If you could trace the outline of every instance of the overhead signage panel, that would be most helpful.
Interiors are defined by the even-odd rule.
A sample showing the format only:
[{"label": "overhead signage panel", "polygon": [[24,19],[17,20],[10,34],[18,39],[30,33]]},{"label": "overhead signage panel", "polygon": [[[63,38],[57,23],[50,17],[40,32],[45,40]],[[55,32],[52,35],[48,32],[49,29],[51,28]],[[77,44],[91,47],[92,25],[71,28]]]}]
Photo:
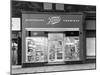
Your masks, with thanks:
[{"label": "overhead signage panel", "polygon": [[23,19],[23,23],[25,24],[22,24],[27,26],[25,27],[45,27],[43,28],[47,27],[45,28],[50,27],[57,27],[55,26],[62,27],[67,27],[65,26],[69,27],[71,26],[74,27],[78,27],[79,25],[79,28],[82,23],[83,16],[82,18],[83,15],[67,15],[63,14],[65,15],[61,15],[57,14],[59,15],[55,14],[24,14],[22,15]]}]

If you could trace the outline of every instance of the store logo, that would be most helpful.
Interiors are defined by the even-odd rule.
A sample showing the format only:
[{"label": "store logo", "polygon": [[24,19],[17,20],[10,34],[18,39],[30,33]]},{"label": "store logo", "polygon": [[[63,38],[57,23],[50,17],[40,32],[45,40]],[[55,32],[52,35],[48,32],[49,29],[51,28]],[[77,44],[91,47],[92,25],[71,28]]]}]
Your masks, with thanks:
[{"label": "store logo", "polygon": [[47,18],[49,19],[49,20],[47,24],[52,24],[53,25],[60,22],[61,21],[61,17],[59,16],[54,16],[52,17]]}]

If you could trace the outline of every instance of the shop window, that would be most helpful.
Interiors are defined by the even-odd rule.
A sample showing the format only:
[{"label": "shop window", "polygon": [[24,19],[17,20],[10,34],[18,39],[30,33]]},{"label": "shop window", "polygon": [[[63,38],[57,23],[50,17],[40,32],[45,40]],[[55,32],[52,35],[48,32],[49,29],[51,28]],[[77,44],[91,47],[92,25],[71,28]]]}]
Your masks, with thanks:
[{"label": "shop window", "polygon": [[26,39],[26,62],[35,62],[33,63],[40,62],[55,62],[59,61],[57,62],[62,61],[73,61],[80,60],[79,51],[80,53],[79,44],[79,31],[73,31],[57,32],[53,32],[37,31],[29,31],[30,36],[27,36]]},{"label": "shop window", "polygon": [[75,31],[73,32],[69,32],[65,33],[64,43],[64,47],[65,51],[64,49],[65,55],[66,56],[64,56],[66,61],[79,60],[80,59],[79,52],[80,52],[79,45],[79,41],[80,43],[79,38],[79,31]]},{"label": "shop window", "polygon": [[90,38],[86,38],[86,46],[87,50],[86,54],[87,52],[87,57],[93,56],[91,57],[95,56],[94,57],[96,56],[96,51],[95,53],[96,47],[95,48],[96,44],[95,41],[96,43],[96,38],[92,37]]},{"label": "shop window", "polygon": [[[31,32],[30,35],[31,33],[31,37],[26,37],[26,62],[35,62],[33,63],[40,62],[46,62],[47,60],[47,36],[46,38],[42,32]],[[40,34],[40,35],[39,36],[39,34]]]}]

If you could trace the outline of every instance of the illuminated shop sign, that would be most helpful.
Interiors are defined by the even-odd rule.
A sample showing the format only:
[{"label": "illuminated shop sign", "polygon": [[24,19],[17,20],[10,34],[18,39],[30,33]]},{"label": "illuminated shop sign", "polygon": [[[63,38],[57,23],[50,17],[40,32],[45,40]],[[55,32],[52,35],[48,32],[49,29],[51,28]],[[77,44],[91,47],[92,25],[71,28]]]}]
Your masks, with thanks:
[{"label": "illuminated shop sign", "polygon": [[[57,63],[55,62],[59,63],[57,62],[63,63],[69,61],[81,61],[85,59],[84,56],[83,40],[86,39],[82,37],[84,36],[83,33],[83,15],[79,14],[57,14],[59,15],[55,14],[36,14],[30,14],[24,13],[26,14],[22,14],[22,32],[23,30],[22,39],[22,58],[23,59],[22,62],[23,64],[28,63],[43,63],[45,62],[49,64],[50,62]],[[79,33],[82,32],[82,34]]]},{"label": "illuminated shop sign", "polygon": [[[47,24],[52,24],[52,25],[60,22],[61,21],[61,17],[59,16],[54,16],[52,17],[47,18],[49,19],[49,20]],[[79,22],[81,20],[77,20],[67,19],[62,19],[63,22]]]},{"label": "illuminated shop sign", "polygon": [[[46,24],[50,24],[53,25],[61,22],[65,22],[69,23],[74,22],[80,22],[80,20],[78,19],[62,19],[62,17],[60,16],[52,16],[45,18],[41,18],[29,19],[25,19],[26,22],[43,22],[47,21]],[[68,18],[70,18],[69,16]],[[66,16],[66,18],[67,18],[67,17]]]}]

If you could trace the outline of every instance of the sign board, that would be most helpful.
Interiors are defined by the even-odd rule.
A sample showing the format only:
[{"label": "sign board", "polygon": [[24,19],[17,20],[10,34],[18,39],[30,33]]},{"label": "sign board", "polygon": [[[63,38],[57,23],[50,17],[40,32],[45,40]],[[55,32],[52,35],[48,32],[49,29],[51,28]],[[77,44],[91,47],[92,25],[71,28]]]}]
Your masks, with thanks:
[{"label": "sign board", "polygon": [[32,28],[57,28],[55,27],[60,28],[67,28],[65,27],[70,28],[74,27],[72,28],[78,28],[76,27],[81,28],[82,27],[82,23],[83,15],[81,14],[65,14],[67,13],[63,14],[54,14],[50,13],[52,14],[46,14],[48,13],[44,14],[40,13],[42,14],[31,14],[23,13],[22,16],[23,19],[22,20],[23,25],[22,23],[23,26],[21,27],[25,28],[23,27],[27,28],[31,27]]},{"label": "sign board", "polygon": [[21,27],[20,29],[21,25],[20,27],[20,18],[12,18],[12,26],[11,24],[12,28],[12,31],[20,31]]}]

